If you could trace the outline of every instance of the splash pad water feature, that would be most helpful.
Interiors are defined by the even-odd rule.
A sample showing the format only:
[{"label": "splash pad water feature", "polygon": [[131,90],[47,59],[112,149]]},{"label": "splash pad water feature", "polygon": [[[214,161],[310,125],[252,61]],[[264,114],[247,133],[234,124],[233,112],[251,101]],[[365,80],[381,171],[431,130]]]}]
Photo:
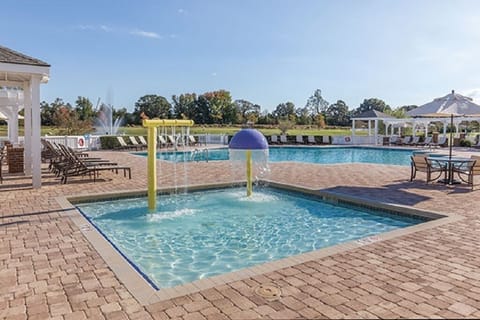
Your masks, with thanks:
[{"label": "splash pad water feature", "polygon": [[249,129],[243,129],[236,134],[232,139],[229,145],[230,160],[235,161],[241,161],[245,159],[246,163],[247,196],[251,196],[253,191],[253,164],[254,162],[262,164],[265,169],[268,158],[268,143],[265,137],[257,130],[247,128]]},{"label": "splash pad water feature", "polygon": [[143,122],[143,127],[146,127],[148,130],[147,134],[148,152],[147,168],[148,172],[148,207],[150,211],[155,211],[156,207],[157,185],[156,155],[157,147],[157,127],[171,127],[174,134],[175,130],[175,127],[187,128],[187,136],[188,134],[188,128],[194,125],[193,120],[189,120],[153,119],[145,119]]}]

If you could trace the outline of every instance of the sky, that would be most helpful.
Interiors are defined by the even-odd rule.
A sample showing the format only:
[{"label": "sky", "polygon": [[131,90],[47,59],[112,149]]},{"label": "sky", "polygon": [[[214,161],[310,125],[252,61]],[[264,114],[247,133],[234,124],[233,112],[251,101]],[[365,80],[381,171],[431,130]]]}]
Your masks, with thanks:
[{"label": "sky", "polygon": [[194,0],[84,0],[80,1],[50,0],[14,0],[3,4],[0,14],[0,45],[7,47],[50,63],[50,82],[41,88],[41,99],[51,103],[57,97],[73,104],[78,96],[88,97],[95,105],[97,100],[133,110],[136,101],[145,94],[158,94],[171,101],[172,94],[201,93],[222,89],[230,91],[234,99],[245,99],[260,105],[262,109],[272,111],[278,104],[290,101],[301,108],[316,89],[321,89],[323,98],[332,103],[343,99],[351,109],[357,108],[365,98],[380,98],[393,108],[405,105],[421,105],[455,90],[480,102],[480,1],[472,0]]}]

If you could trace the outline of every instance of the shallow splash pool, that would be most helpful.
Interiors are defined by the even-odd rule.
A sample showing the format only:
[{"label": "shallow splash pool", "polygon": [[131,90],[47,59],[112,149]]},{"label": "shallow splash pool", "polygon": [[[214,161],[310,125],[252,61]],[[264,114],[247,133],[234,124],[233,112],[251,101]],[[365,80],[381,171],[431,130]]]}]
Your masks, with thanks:
[{"label": "shallow splash pool", "polygon": [[162,195],[158,197],[158,213],[148,213],[146,198],[134,198],[78,204],[78,208],[125,257],[150,280],[155,288],[166,288],[298,254],[424,222],[425,219],[404,216],[347,205],[334,205],[310,196],[271,188],[260,188],[249,198],[245,197],[245,188],[227,188],[176,195]]},{"label": "shallow splash pool", "polygon": [[[350,163],[371,163],[410,166],[410,158],[414,150],[404,149],[383,148],[361,147],[273,147],[269,149],[269,162],[275,162],[290,161],[323,164]],[[229,160],[229,152],[226,147],[221,149],[215,149],[196,151],[181,152],[165,151],[157,153],[157,158],[163,160],[178,162],[202,161]],[[140,152],[135,154],[146,156],[147,152]]]}]

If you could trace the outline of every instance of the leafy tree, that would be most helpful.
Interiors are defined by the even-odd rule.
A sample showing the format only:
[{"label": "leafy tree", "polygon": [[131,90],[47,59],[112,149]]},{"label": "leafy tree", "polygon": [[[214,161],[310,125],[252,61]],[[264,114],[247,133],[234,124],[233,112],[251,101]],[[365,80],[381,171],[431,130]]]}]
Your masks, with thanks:
[{"label": "leafy tree", "polygon": [[331,104],[325,113],[327,119],[327,123],[331,125],[341,126],[345,126],[349,125],[350,121],[349,113],[348,111],[348,107],[345,102],[341,100],[337,100],[337,102],[333,104]]},{"label": "leafy tree", "polygon": [[53,116],[53,124],[58,127],[60,134],[70,135],[79,134],[84,134],[91,131],[91,122],[87,120],[79,120],[79,114],[69,105],[65,105],[57,107]]},{"label": "leafy tree", "polygon": [[255,123],[259,117],[261,108],[260,106],[249,101],[240,99],[241,100],[235,100],[234,103],[236,109],[237,115],[237,120],[241,123],[245,123],[249,121]]},{"label": "leafy tree", "polygon": [[313,120],[309,108],[305,107],[303,108],[297,108],[296,110],[297,124],[302,125],[309,125],[311,124]]},{"label": "leafy tree", "polygon": [[93,121],[96,116],[96,112],[93,107],[93,105],[89,99],[88,98],[79,96],[76,101],[75,104],[76,105],[75,110],[78,114],[78,116],[80,120],[85,121],[83,120]]},{"label": "leafy tree", "polygon": [[52,103],[48,103],[44,101],[40,104],[41,110],[41,124],[47,126],[51,126],[55,125],[55,122],[54,117],[57,110],[62,107],[66,107],[71,109],[71,105],[67,103],[66,103],[60,98],[56,98]]},{"label": "leafy tree", "polygon": [[259,124],[268,125],[272,125],[276,123],[276,120],[273,114],[268,112],[266,109],[265,111],[260,113],[258,117],[257,123]]},{"label": "leafy tree", "polygon": [[329,107],[329,103],[322,97],[322,93],[320,89],[316,89],[312,96],[311,95],[308,99],[305,107],[311,112],[312,116],[314,116],[320,113],[324,113],[327,109]]},{"label": "leafy tree", "polygon": [[210,114],[210,102],[204,95],[200,95],[196,101],[193,115],[193,119],[195,123],[200,124],[208,124],[212,123],[212,120]]},{"label": "leafy tree", "polygon": [[209,102],[210,116],[212,123],[221,123],[225,124],[230,123],[236,123],[236,114],[235,109],[230,92],[225,90],[219,90],[217,91],[209,92],[202,94]]},{"label": "leafy tree", "polygon": [[145,95],[140,98],[135,104],[135,108],[133,114],[135,121],[135,123],[140,124],[141,122],[141,118],[140,116],[142,113],[151,119],[154,118],[159,118],[166,119],[171,118],[171,111],[172,107],[165,97],[156,95]]},{"label": "leafy tree", "polygon": [[364,99],[364,100],[360,106],[355,110],[354,114],[357,115],[369,110],[375,110],[386,113],[390,112],[391,110],[390,106],[386,104],[383,100],[375,98],[372,98],[368,99]]},{"label": "leafy tree", "polygon": [[397,108],[387,113],[398,118],[405,118],[407,112],[414,109],[418,107],[417,105],[406,105]]},{"label": "leafy tree", "polygon": [[273,112],[273,116],[276,118],[277,122],[281,120],[286,120],[295,121],[296,117],[295,109],[295,105],[291,102],[285,102],[287,103],[283,103],[279,104]]},{"label": "leafy tree", "polygon": [[187,94],[182,94],[178,96],[174,95],[172,96],[174,117],[177,119],[193,119],[195,111],[196,105],[197,97],[195,93],[185,93]]}]

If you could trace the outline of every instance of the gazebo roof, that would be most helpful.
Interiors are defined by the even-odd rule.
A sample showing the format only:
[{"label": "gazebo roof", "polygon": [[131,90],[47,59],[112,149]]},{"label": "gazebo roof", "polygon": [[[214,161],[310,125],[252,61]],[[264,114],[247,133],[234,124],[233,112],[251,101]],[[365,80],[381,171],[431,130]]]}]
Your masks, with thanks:
[{"label": "gazebo roof", "polygon": [[377,119],[381,119],[379,120],[386,119],[392,119],[396,117],[394,117],[385,113],[381,112],[377,110],[371,109],[372,110],[368,110],[356,116],[352,117],[352,119],[357,119],[361,120],[362,119],[366,120],[371,119],[369,120]]},{"label": "gazebo roof", "polygon": [[0,63],[20,64],[25,65],[40,66],[49,67],[51,66],[47,63],[35,58],[26,55],[5,47],[1,46],[0,47]]}]

